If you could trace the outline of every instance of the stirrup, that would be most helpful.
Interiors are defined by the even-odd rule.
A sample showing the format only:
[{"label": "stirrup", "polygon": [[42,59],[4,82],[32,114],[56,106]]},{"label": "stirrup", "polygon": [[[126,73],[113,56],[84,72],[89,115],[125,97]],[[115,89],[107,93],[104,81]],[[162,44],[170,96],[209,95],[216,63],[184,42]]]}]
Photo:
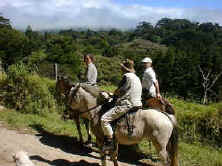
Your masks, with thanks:
[{"label": "stirrup", "polygon": [[102,149],[102,152],[113,151],[114,149],[114,144],[113,139],[107,138],[106,139],[105,137],[104,142]]}]

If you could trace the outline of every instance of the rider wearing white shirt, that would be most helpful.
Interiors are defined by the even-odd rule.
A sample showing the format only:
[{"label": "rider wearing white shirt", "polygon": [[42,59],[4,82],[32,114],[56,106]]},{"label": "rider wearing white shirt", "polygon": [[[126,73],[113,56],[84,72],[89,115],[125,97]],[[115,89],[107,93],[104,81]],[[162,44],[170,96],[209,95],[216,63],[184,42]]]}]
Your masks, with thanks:
[{"label": "rider wearing white shirt", "polygon": [[159,100],[161,97],[159,88],[159,84],[156,78],[156,75],[152,67],[152,60],[149,58],[147,57],[142,60],[142,64],[143,63],[145,69],[142,80],[143,94],[143,95],[145,98],[146,99],[150,97],[157,97]]},{"label": "rider wearing white shirt", "polygon": [[96,67],[93,62],[94,60],[94,59],[92,54],[88,54],[84,56],[84,62],[85,62],[87,66],[86,75],[87,82],[85,83],[92,85],[96,85],[97,79],[97,71]]}]

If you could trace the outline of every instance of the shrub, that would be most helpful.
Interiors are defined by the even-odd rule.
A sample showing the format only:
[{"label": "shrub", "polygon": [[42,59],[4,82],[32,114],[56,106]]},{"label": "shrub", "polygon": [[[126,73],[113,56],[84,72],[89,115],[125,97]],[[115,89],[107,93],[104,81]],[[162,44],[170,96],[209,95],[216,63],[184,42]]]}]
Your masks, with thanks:
[{"label": "shrub", "polygon": [[198,142],[198,141],[217,145],[218,146],[222,146],[222,103],[220,103],[212,105],[207,106],[203,105],[186,102],[176,99],[171,99],[171,102],[174,103],[176,110],[177,116],[177,120],[179,124],[180,132],[182,138],[190,142],[190,141],[194,142]]},{"label": "shrub", "polygon": [[4,93],[3,100],[4,104],[19,111],[26,113],[44,114],[45,112],[54,111],[55,109],[55,101],[53,96],[55,83],[52,81],[48,79],[44,78],[42,78],[22,63],[21,63],[10,66],[9,69],[6,79],[2,79],[0,84],[7,93]]}]

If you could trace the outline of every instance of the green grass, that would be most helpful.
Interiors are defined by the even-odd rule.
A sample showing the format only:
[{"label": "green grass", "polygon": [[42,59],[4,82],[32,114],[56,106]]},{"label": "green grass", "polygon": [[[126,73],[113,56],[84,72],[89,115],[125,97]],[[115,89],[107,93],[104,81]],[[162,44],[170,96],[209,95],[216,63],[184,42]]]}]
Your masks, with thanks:
[{"label": "green grass", "polygon": [[179,150],[180,150],[179,154],[180,160],[180,165],[183,166],[222,166],[222,149],[216,149],[210,146],[203,145],[199,144],[190,144],[182,142],[181,142],[179,146]]},{"label": "green grass", "polygon": [[[198,143],[189,144],[182,141],[180,141],[179,146],[179,160],[180,166],[222,166],[222,149],[216,149],[210,146],[198,144]],[[158,155],[157,155],[153,146],[151,146],[151,151],[148,144],[148,142],[143,141],[139,146],[143,153],[147,154],[148,155],[151,153],[154,159],[157,158],[159,159]]]},{"label": "green grass", "polygon": [[2,121],[10,128],[16,129],[20,130],[25,128],[26,129],[31,132],[34,132],[41,128],[41,129],[52,133],[64,135],[73,136],[77,136],[77,132],[75,124],[71,120],[65,121],[62,120],[60,115],[57,113],[48,113],[43,116],[41,116],[34,114],[25,114],[19,113],[13,110],[3,110],[5,111],[0,111],[0,121]]}]

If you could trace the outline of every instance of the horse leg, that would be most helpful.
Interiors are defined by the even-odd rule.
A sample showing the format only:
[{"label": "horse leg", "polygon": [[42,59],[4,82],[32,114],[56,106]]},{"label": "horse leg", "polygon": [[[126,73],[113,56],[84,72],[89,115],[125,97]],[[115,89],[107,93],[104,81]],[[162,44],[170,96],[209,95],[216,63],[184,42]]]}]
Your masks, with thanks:
[{"label": "horse leg", "polygon": [[[160,134],[156,136],[153,142],[154,145],[162,160],[163,160],[164,166],[179,166],[178,157],[178,133],[177,128],[178,127],[174,126],[172,131],[170,135],[165,135],[165,136]],[[170,129],[169,132],[167,133],[170,133]]]},{"label": "horse leg", "polygon": [[100,152],[101,156],[101,160],[102,166],[106,166],[106,154],[102,152]]},{"label": "horse leg", "polygon": [[166,149],[166,146],[168,146],[164,143],[162,143],[157,140],[153,140],[152,142],[155,147],[155,148],[161,159],[163,163],[163,166],[170,166],[170,162],[168,153]]},{"label": "horse leg", "polygon": [[119,148],[117,141],[115,144],[115,149],[111,155],[111,159],[113,162],[114,166],[118,166],[118,146]]},{"label": "horse leg", "polygon": [[170,158],[170,166],[179,166],[178,155],[178,133],[177,128],[178,127],[174,126],[173,130],[167,145],[167,150],[169,154]]},{"label": "horse leg", "polygon": [[81,132],[80,121],[80,116],[76,115],[74,118],[77,128],[79,136],[80,142],[81,143],[83,143],[83,137]]},{"label": "horse leg", "polygon": [[91,142],[91,135],[89,125],[90,125],[89,120],[85,119],[83,120],[87,133],[88,137],[87,144],[90,144]]}]

